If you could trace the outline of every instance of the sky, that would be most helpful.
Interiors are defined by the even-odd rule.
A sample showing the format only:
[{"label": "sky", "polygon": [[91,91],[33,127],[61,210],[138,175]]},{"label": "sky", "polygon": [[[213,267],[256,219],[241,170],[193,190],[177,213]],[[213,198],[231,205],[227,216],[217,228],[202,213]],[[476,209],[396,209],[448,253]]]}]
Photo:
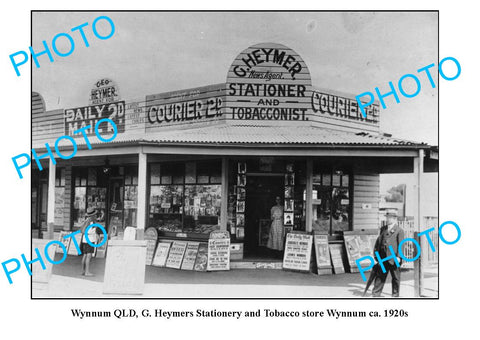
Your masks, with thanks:
[{"label": "sky", "polygon": [[[75,50],[70,56],[62,58],[54,55],[55,61],[51,64],[46,56],[39,57],[40,69],[33,66],[32,90],[43,95],[48,110],[69,108],[87,105],[90,90],[96,81],[105,77],[113,79],[118,85],[122,99],[141,100],[147,95],[225,82],[228,69],[237,55],[247,47],[263,42],[273,42],[283,44],[295,50],[307,64],[314,86],[357,95],[378,87],[386,94],[389,80],[396,84],[403,75],[409,73],[418,75],[422,86],[419,94],[413,98],[401,97],[398,105],[391,96],[386,99],[387,107],[380,112],[381,130],[396,137],[438,146],[438,86],[433,90],[425,75],[416,73],[419,68],[435,63],[432,70],[434,81],[438,85],[437,73],[438,49],[438,13],[424,12],[238,12],[230,13],[176,12],[35,12],[32,21],[32,48],[41,51],[43,39],[50,45],[53,37],[85,22],[90,24],[84,29],[90,46],[86,47],[78,33],[70,33],[75,41]],[[102,40],[95,37],[91,29],[92,22],[100,15],[107,15],[115,23],[115,33],[110,39]],[[98,30],[102,35],[110,32],[106,21],[99,21]],[[59,38],[57,48],[67,52],[69,45]],[[413,83],[406,81],[404,89],[411,92]]]}]

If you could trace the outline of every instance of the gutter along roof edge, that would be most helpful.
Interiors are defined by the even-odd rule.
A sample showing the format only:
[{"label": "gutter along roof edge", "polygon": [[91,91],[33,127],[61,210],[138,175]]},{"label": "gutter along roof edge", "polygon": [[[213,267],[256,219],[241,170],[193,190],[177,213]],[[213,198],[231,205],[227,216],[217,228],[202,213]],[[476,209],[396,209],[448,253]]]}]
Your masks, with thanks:
[{"label": "gutter along roof edge", "polygon": [[[364,149],[371,150],[418,150],[422,149],[429,150],[433,147],[426,144],[417,144],[413,145],[409,144],[361,144],[357,143],[347,144],[329,144],[325,143],[321,144],[307,143],[302,144],[274,143],[236,143],[232,142],[228,143],[210,142],[169,142],[141,141],[137,141],[130,141],[110,142],[99,144],[92,144],[92,149],[118,148],[135,146],[172,147],[198,148],[205,147],[230,148],[248,149],[261,147],[268,149],[279,148],[295,150],[308,149],[341,150],[351,149],[360,150]],[[81,144],[77,146],[77,150],[89,150],[85,144]],[[62,146],[58,150],[71,150],[71,147]],[[46,150],[46,148],[36,148],[36,150]]]},{"label": "gutter along roof edge", "polygon": [[[429,149],[433,147],[425,143],[419,143],[383,135],[364,132],[359,133],[314,127],[297,127],[275,126],[271,127],[244,125],[242,126],[213,126],[177,131],[166,131],[145,132],[130,134],[126,133],[118,136],[112,142],[103,142],[95,136],[89,136],[89,142],[93,148],[117,147],[145,145],[154,146],[213,147],[226,147],[249,148],[254,147],[296,149],[308,148],[327,149],[376,149]],[[87,149],[85,139],[79,138],[74,140],[79,149]],[[45,150],[45,144],[37,140],[33,143],[40,150]],[[58,145],[59,150],[72,150],[71,144]],[[54,144],[50,140],[48,144]]]}]

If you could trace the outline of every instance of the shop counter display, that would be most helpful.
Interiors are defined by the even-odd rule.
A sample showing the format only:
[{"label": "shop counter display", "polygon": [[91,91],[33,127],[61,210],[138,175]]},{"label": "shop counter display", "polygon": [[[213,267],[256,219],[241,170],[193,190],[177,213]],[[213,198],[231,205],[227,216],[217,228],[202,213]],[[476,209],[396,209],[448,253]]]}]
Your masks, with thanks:
[{"label": "shop counter display", "polygon": [[163,231],[159,230],[158,232],[159,236],[159,239],[183,240],[194,241],[203,241],[208,240],[209,236],[209,233],[203,233],[187,232],[181,231],[177,232],[167,231]]},{"label": "shop counter display", "polygon": [[183,228],[182,230],[181,216],[169,215],[162,215],[159,219],[154,222],[152,226],[156,228],[159,232],[182,232]]},{"label": "shop counter display", "polygon": [[195,240],[208,239],[208,235],[212,232],[220,229],[219,223],[219,219],[221,203],[221,185],[160,185],[152,186],[150,194],[149,218],[149,226],[157,229],[160,237],[183,239],[191,239]]},{"label": "shop counter display", "polygon": [[216,230],[220,230],[220,226],[218,225],[200,224],[193,228],[184,228],[183,232],[192,233],[211,234],[209,233]]}]

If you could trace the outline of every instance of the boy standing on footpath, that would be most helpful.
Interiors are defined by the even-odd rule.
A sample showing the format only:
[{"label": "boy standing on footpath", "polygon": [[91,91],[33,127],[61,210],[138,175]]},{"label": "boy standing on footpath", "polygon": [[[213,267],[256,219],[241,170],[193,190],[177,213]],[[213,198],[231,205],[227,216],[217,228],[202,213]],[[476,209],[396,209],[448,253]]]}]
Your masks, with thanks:
[{"label": "boy standing on footpath", "polygon": [[88,244],[87,239],[87,235],[89,240],[93,243],[97,243],[96,226],[89,229],[86,235],[86,228],[90,225],[96,223],[97,217],[97,211],[93,208],[88,208],[85,216],[85,220],[82,225],[80,229],[82,234],[82,238],[81,242],[80,249],[83,255],[82,262],[82,275],[87,276],[94,276],[90,271],[90,264],[92,256],[94,252],[94,248]]},{"label": "boy standing on footpath", "polygon": [[[380,234],[376,241],[374,248],[374,253],[377,251],[382,259],[392,255],[388,246],[392,246],[394,252],[399,264],[401,265],[402,259],[398,256],[399,252],[399,245],[404,238],[404,232],[398,225],[397,216],[395,212],[387,212],[386,216],[387,220],[387,225],[381,229]],[[381,268],[380,268],[375,279],[373,291],[372,290],[373,297],[380,297],[388,274],[390,271],[392,278],[392,297],[399,297],[400,281],[400,267],[398,268],[393,258],[389,260],[383,263],[386,271],[385,274]]]}]

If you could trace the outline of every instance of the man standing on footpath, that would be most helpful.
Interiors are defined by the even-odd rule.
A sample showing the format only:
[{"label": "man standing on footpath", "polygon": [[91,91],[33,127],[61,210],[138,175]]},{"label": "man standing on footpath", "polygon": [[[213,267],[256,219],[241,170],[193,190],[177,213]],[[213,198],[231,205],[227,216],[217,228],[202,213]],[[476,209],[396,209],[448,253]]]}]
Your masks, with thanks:
[{"label": "man standing on footpath", "polygon": [[[388,246],[392,246],[394,252],[400,266],[403,260],[397,255],[399,254],[398,247],[404,238],[404,232],[398,225],[397,216],[395,212],[387,212],[386,216],[387,220],[387,225],[381,228],[380,234],[376,241],[374,249],[374,253],[377,251],[382,259],[392,255]],[[380,297],[388,274],[390,271],[392,278],[392,297],[399,297],[400,283],[400,269],[393,258],[383,263],[386,271],[385,274],[380,267],[374,282],[374,287],[372,293],[373,297]]]}]

